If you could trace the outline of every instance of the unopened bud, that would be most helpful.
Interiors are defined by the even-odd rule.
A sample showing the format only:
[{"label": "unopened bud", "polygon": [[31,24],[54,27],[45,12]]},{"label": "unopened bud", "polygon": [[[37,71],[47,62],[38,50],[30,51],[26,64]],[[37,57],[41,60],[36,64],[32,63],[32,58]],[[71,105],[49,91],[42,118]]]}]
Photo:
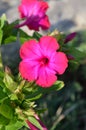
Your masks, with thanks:
[{"label": "unopened bud", "polygon": [[7,66],[5,66],[5,72],[10,75],[12,74],[11,71],[11,69]]},{"label": "unopened bud", "polygon": [[67,58],[70,60],[75,60],[74,56],[70,55],[67,55]]},{"label": "unopened bud", "polygon": [[75,32],[72,33],[66,36],[65,41],[64,39],[64,43],[67,43],[73,39],[74,39],[77,33]]}]

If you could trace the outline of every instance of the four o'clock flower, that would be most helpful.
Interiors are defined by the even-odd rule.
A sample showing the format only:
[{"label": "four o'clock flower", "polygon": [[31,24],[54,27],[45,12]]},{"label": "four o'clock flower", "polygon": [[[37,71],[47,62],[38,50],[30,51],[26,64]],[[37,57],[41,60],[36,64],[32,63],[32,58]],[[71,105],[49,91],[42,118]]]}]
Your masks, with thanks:
[{"label": "four o'clock flower", "polygon": [[39,31],[39,27],[40,27],[44,30],[48,29],[50,27],[50,23],[48,19],[48,16],[46,14],[47,8],[48,10],[48,6],[47,2],[46,2],[43,0],[21,0],[21,3],[18,8],[20,13],[20,17],[26,20],[21,24],[16,26],[17,27],[23,27],[21,26],[27,25],[29,29],[37,31]]},{"label": "four o'clock flower", "polygon": [[56,81],[57,79],[57,75],[60,75],[64,73],[68,65],[68,60],[65,54],[65,53],[57,51],[59,49],[59,45],[55,38],[50,36],[44,36],[40,38],[39,42],[38,42],[35,40],[26,41],[21,47],[20,50],[20,56],[22,60],[20,63],[19,68],[20,73],[23,78],[28,80],[29,81],[35,81],[36,83],[37,84],[42,87],[49,87],[53,85]]}]

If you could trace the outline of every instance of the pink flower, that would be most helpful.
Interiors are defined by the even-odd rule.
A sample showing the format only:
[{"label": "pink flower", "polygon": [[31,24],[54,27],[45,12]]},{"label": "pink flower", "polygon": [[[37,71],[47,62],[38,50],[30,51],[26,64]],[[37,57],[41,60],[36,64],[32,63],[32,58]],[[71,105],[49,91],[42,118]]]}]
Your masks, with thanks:
[{"label": "pink flower", "polygon": [[18,8],[20,13],[20,17],[25,19],[24,23],[21,24],[15,27],[21,27],[25,25],[26,25],[30,28],[29,29],[38,31],[39,30],[39,26],[40,27],[45,30],[49,28],[50,26],[49,19],[48,21],[48,16],[46,14],[47,8],[48,10],[48,6],[47,2],[45,2],[42,0],[22,0],[20,6]]},{"label": "pink flower", "polygon": [[26,121],[31,130],[40,130],[28,120]]},{"label": "pink flower", "polygon": [[[42,130],[48,130],[44,124],[42,122],[38,116],[38,115],[35,114],[35,117],[38,122],[42,128]],[[27,123],[31,130],[41,130],[38,128],[28,120],[26,120]]]},{"label": "pink flower", "polygon": [[44,36],[42,37],[41,37],[39,42],[38,42],[35,40],[31,40],[24,43],[20,49],[20,56],[22,60],[20,63],[19,68],[19,70],[21,74],[21,76],[29,81],[36,81],[36,83],[40,86],[45,87],[49,87],[53,85],[56,82],[57,78],[56,74],[61,75],[59,74],[63,74],[68,65],[68,61],[66,55],[62,52],[57,52],[58,48],[59,50],[59,45],[56,40],[56,39],[50,36]]}]

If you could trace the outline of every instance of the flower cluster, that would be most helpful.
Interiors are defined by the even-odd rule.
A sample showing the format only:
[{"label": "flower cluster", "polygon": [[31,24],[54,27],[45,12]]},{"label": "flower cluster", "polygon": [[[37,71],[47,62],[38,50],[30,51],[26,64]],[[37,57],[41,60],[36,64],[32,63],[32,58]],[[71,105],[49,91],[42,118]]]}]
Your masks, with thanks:
[{"label": "flower cluster", "polygon": [[[29,81],[36,81],[36,83],[40,86],[45,87],[49,87],[53,85],[56,81],[57,79],[57,75],[59,75],[63,74],[66,69],[68,65],[68,61],[66,55],[62,52],[58,51],[60,47],[59,44],[54,37],[48,36],[42,36],[39,41],[34,40],[30,40],[24,43],[21,48],[20,51],[20,56],[22,60],[19,66],[19,70],[21,74],[21,76]],[[49,22],[48,17],[45,13],[48,7],[48,4],[42,0],[22,0],[21,4],[19,7],[19,11],[21,15],[21,18],[25,18],[26,19],[24,23],[19,25],[18,27],[20,27],[26,25],[31,29],[38,31],[40,26],[43,29],[47,29],[50,27],[50,23]]]},{"label": "flower cluster", "polygon": [[[84,53],[83,55],[80,51],[73,47],[71,47],[67,44],[76,36],[76,33],[74,32],[66,36],[65,34],[58,32],[60,31],[55,30],[52,32],[48,31],[50,32],[44,36],[38,32],[41,29],[45,30],[50,28],[50,22],[47,13],[47,11],[49,7],[48,3],[43,0],[21,0],[21,2],[19,6],[18,5],[18,10],[20,15],[19,19],[9,24],[4,14],[0,19],[0,41],[1,45],[6,43],[5,47],[4,45],[0,48],[2,52],[0,56],[2,56],[2,61],[0,58],[0,119],[4,121],[0,124],[0,129],[6,128],[6,130],[11,129],[11,128],[17,130],[21,128],[22,128],[22,126],[28,127],[32,130],[48,130],[45,125],[41,122],[40,118],[40,112],[45,110],[37,110],[36,106],[35,101],[36,100],[42,97],[45,93],[50,92],[53,90],[57,91],[61,89],[64,85],[63,81],[59,80],[60,75],[64,74],[64,73],[72,62],[72,66],[76,63],[84,58]],[[33,34],[31,36],[29,35],[20,28],[24,26],[27,26],[29,30],[34,30]],[[15,44],[17,44],[17,46],[19,42],[19,48],[17,50],[17,54],[14,50],[13,52]],[[12,45],[13,49],[7,49]],[[8,45],[10,44],[8,43],[13,43],[13,44]],[[6,55],[5,53],[4,55],[4,50],[5,50]],[[13,59],[13,54],[15,55]],[[7,62],[10,60],[10,63]],[[16,41],[16,37],[17,35],[17,39]],[[2,48],[6,47],[5,49]],[[8,57],[11,56],[11,58]]]},{"label": "flower cluster", "polygon": [[[68,66],[68,61],[67,57],[65,53],[60,51],[60,45],[56,39],[52,36],[42,36],[39,40],[33,39],[24,42],[20,49],[20,53],[21,61],[19,65],[19,71],[22,77],[30,82],[34,82],[35,81],[37,85],[38,85],[41,87],[47,88],[52,86],[58,79],[58,75],[62,75],[65,71]],[[25,20],[24,21],[24,22],[16,26],[18,28],[19,28],[26,25],[29,29],[37,31],[39,31],[40,26],[44,31],[50,27],[50,23],[47,14],[46,16],[46,12],[48,8],[48,4],[42,0],[22,0],[21,3],[18,8],[20,13],[20,17]],[[28,120],[27,119],[27,123],[31,129],[32,130],[38,130],[38,128]],[[43,130],[47,130],[47,129],[43,124],[41,121],[38,121],[41,123],[42,127]],[[39,117],[34,117],[38,120],[40,120]]]}]

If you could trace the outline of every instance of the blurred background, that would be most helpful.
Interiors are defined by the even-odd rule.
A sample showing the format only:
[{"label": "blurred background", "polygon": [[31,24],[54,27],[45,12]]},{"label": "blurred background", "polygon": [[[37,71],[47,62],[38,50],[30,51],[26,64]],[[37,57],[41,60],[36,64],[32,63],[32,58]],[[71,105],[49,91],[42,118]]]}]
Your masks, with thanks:
[{"label": "blurred background", "polygon": [[[86,130],[86,59],[79,65],[77,64],[74,66],[71,64],[63,76],[61,76],[58,78],[64,80],[65,84],[65,87],[61,90],[57,92],[53,92],[49,94],[45,95],[41,99],[37,101],[38,107],[43,108],[47,108],[45,112],[41,115],[44,123],[45,123],[48,128],[48,130]],[[52,32],[56,27],[59,31],[67,33],[73,32],[77,32],[77,35],[75,39],[70,43],[72,47],[73,46],[74,46],[80,50],[86,52],[86,0],[46,0],[49,4],[48,14],[50,19],[51,25],[50,31],[51,30]],[[20,2],[19,0],[0,0],[0,16],[4,13],[6,13],[8,21],[11,22],[19,18],[19,14],[17,8]],[[28,34],[29,32],[29,31],[26,27],[24,28],[23,28]],[[22,130],[26,130],[26,128],[22,128]],[[41,33],[47,33],[42,31],[41,31]]]},{"label": "blurred background", "polygon": [[[57,28],[59,29],[57,30],[64,31],[72,31],[77,30],[86,29],[86,0],[44,0],[46,1],[50,4],[49,5],[48,13],[51,24],[51,30]],[[18,10],[17,8],[21,0],[0,0],[0,15],[4,13],[6,13],[7,17],[9,22],[11,22],[20,17],[19,16]]]}]

